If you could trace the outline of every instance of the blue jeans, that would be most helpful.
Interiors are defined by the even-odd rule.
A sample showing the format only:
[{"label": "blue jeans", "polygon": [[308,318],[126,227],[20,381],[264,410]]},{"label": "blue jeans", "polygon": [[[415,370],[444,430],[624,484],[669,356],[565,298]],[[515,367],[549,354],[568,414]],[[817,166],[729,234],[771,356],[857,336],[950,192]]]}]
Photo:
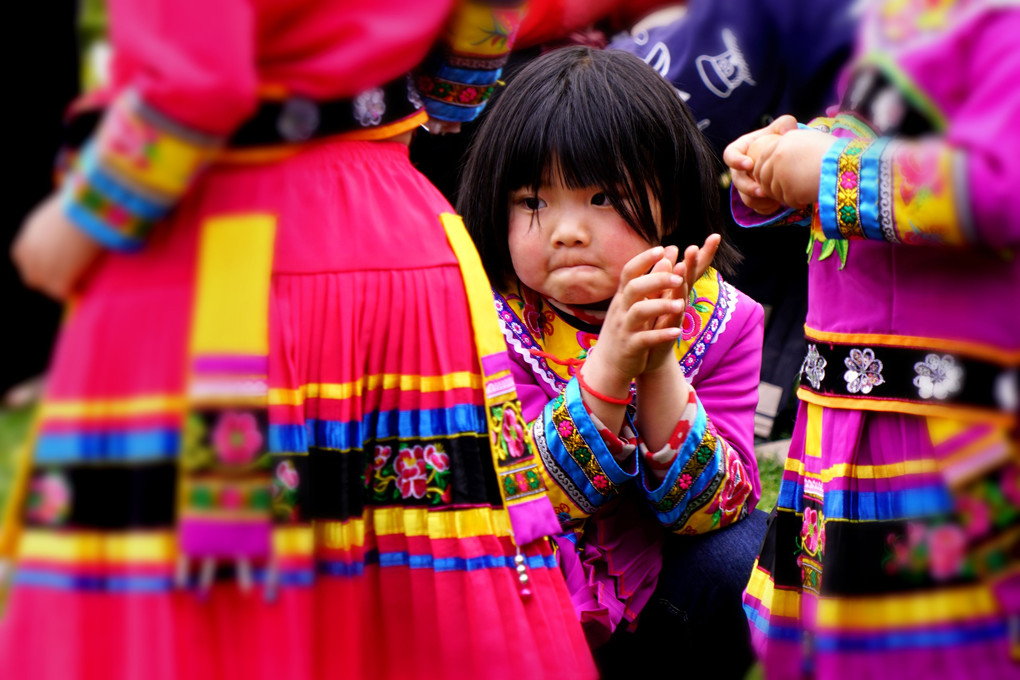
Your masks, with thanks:
[{"label": "blue jeans", "polygon": [[744,677],[754,660],[747,622],[741,604],[741,596],[767,528],[767,514],[757,509],[746,518],[724,529],[695,536],[668,535],[663,549],[663,565],[657,588],[639,617],[636,631],[630,633],[621,626],[607,643],[593,653],[603,678],[688,677],[697,672],[709,673],[714,680],[739,679]]}]

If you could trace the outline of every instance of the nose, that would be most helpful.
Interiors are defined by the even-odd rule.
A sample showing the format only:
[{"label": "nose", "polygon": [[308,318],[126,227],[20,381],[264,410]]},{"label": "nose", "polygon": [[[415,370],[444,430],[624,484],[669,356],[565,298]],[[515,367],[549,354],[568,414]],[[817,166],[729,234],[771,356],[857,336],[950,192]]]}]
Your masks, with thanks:
[{"label": "nose", "polygon": [[552,229],[551,236],[554,247],[572,247],[585,246],[590,243],[590,231],[589,226],[582,215],[574,214],[560,214],[556,219]]}]

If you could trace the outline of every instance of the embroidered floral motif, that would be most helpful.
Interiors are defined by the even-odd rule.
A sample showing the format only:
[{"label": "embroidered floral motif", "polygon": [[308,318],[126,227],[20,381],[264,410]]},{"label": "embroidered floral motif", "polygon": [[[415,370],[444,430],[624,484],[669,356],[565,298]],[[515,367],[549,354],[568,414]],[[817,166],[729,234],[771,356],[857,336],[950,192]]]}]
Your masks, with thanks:
[{"label": "embroidered floral motif", "polygon": [[820,388],[821,382],[825,376],[826,359],[819,354],[817,345],[813,343],[808,343],[808,351],[801,368],[801,373],[805,376],[812,387],[816,390]]},{"label": "embroidered floral motif", "polygon": [[273,516],[278,520],[295,521],[298,517],[297,492],[300,480],[299,474],[292,460],[286,459],[279,462],[275,468],[272,489],[271,507]]},{"label": "embroidered floral motif", "polygon": [[870,347],[863,350],[855,348],[850,351],[849,357],[844,360],[847,370],[843,377],[847,384],[847,391],[854,394],[858,393],[869,394],[874,387],[884,384],[885,380],[882,375],[883,365],[881,361],[875,358],[874,352]]},{"label": "embroidered floral motif", "polygon": [[491,406],[490,411],[490,436],[492,440],[492,445],[498,450],[499,465],[504,466],[510,466],[519,461],[529,454],[528,441],[525,429],[525,422],[516,401],[507,401]]},{"label": "embroidered floral motif", "polygon": [[841,239],[829,239],[825,237],[819,220],[818,211],[814,211],[810,228],[810,234],[806,251],[809,264],[814,251],[815,242],[821,243],[821,247],[818,258],[819,262],[826,260],[834,254],[838,254],[840,259],[839,271],[845,267],[849,248],[849,241]]},{"label": "embroidered floral motif", "polygon": [[887,551],[883,563],[888,573],[901,575],[913,581],[922,581],[929,577],[936,581],[945,581],[973,573],[974,564],[966,555],[967,538],[963,528],[956,524],[945,523],[934,526],[927,526],[919,522],[908,522],[904,536],[894,532],[887,536]]},{"label": "embroidered floral motif", "polygon": [[259,429],[257,421],[253,414],[245,412],[224,411],[219,419],[212,435],[212,442],[219,459],[226,465],[245,465],[253,461],[263,442],[263,437]]},{"label": "embroidered floral motif", "polygon": [[512,294],[506,296],[508,301],[518,302],[522,307],[520,315],[528,331],[540,339],[553,334],[553,323],[555,316],[553,312],[546,308],[541,296],[527,288],[522,286],[520,296]]},{"label": "embroidered floral motif", "polygon": [[386,109],[384,91],[380,88],[374,88],[361,93],[354,99],[353,106],[353,114],[355,119],[364,127],[378,125],[381,121]]},{"label": "embroidered floral motif", "polygon": [[576,462],[592,485],[601,495],[608,495],[616,491],[598,460],[577,428],[566,406],[561,394],[554,400],[552,414],[554,426],[567,453]]},{"label": "embroidered floral motif", "polygon": [[458,83],[426,76],[418,78],[418,88],[421,94],[443,101],[470,106],[477,106],[482,104],[490,97],[494,90],[494,86],[484,86]]},{"label": "embroidered floral motif", "polygon": [[714,525],[725,526],[733,522],[743,511],[748,497],[752,491],[752,487],[743,464],[737,455],[730,454],[726,469],[727,477],[719,496],[713,519]]},{"label": "embroidered floral motif", "polygon": [[913,365],[916,375],[912,382],[918,389],[919,397],[923,399],[933,398],[942,400],[962,389],[964,370],[962,366],[957,365],[953,356],[947,355],[940,356],[933,353],[926,355],[924,362],[917,362]]},{"label": "embroidered floral motif", "polygon": [[838,223],[838,229],[844,238],[864,238],[863,230],[861,226],[859,212],[859,177],[861,169],[861,155],[870,143],[868,139],[853,139],[846,146],[840,155],[837,162],[838,184],[836,191],[836,211]]},{"label": "embroidered floral motif", "polygon": [[65,522],[70,514],[72,494],[70,486],[64,475],[58,472],[50,471],[37,477],[31,482],[27,510],[27,516],[30,521],[50,525],[56,525]]},{"label": "embroidered floral motif", "polygon": [[824,516],[820,509],[809,506],[804,509],[801,531],[798,540],[798,551],[797,564],[801,571],[802,586],[811,592],[818,593],[820,588],[822,565],[825,549],[825,523]]},{"label": "embroidered floral motif", "polygon": [[[677,506],[686,495],[694,480],[701,476],[708,464],[715,456],[719,443],[717,437],[707,425],[701,441],[680,472],[676,481],[659,502],[655,504],[655,509],[661,513],[667,513]],[[686,477],[687,486],[682,485]]]},{"label": "embroidered floral motif", "polygon": [[366,480],[373,500],[384,503],[399,500],[425,500],[433,505],[449,502],[452,492],[449,456],[439,444],[405,445],[399,449],[396,455],[392,456],[390,446],[376,445],[371,468],[371,478]]}]

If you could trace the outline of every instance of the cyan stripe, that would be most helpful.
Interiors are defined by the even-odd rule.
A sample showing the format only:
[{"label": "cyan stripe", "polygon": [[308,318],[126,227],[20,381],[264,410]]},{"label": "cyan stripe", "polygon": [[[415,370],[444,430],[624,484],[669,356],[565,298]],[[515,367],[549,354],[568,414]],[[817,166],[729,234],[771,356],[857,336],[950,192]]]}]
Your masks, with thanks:
[{"label": "cyan stripe", "polygon": [[269,448],[273,453],[285,453],[306,452],[310,446],[347,450],[363,448],[365,441],[371,439],[377,440],[395,438],[427,438],[458,435],[468,433],[485,435],[488,431],[484,407],[470,404],[462,404],[450,408],[413,411],[401,411],[397,410],[367,414],[363,420],[343,422],[327,420],[309,419],[303,424],[269,425]]},{"label": "cyan stripe", "polygon": [[82,153],[80,167],[83,176],[86,182],[114,203],[147,221],[155,221],[161,219],[169,212],[171,205],[158,203],[141,195],[119,182],[105,171],[99,163],[94,147],[91,143]]},{"label": "cyan stripe", "polygon": [[840,155],[850,142],[850,138],[841,138],[832,144],[824,156],[822,161],[818,207],[820,224],[826,237],[832,239],[844,239],[838,227],[838,221],[836,213],[836,201],[839,183],[838,166]]},{"label": "cyan stripe", "polygon": [[[591,505],[598,507],[605,503],[608,497],[596,490],[578,463],[570,454],[564,445],[556,426],[553,416],[553,404],[550,400],[545,407],[543,421],[545,429],[546,444],[550,453],[558,465],[570,478],[574,484],[585,496]],[[564,394],[566,399],[571,384],[576,384],[576,380],[568,383]]]},{"label": "cyan stripe", "polygon": [[85,461],[134,461],[175,458],[180,448],[180,432],[175,429],[159,428],[154,430],[82,432],[67,434],[44,433],[37,438],[34,461],[41,464],[70,463]]},{"label": "cyan stripe", "polygon": [[[941,484],[904,490],[873,492],[838,490],[825,491],[822,511],[826,519],[836,519],[856,521],[891,521],[915,518],[952,512],[954,507],[951,496]],[[781,484],[777,506],[802,512],[804,507],[803,496],[805,486],[784,480]]]},{"label": "cyan stripe", "polygon": [[880,158],[888,142],[887,138],[880,138],[870,145],[861,156],[861,168],[859,182],[859,214],[861,225],[866,237],[871,240],[885,240],[881,230],[880,215]]},{"label": "cyan stripe", "polygon": [[144,244],[143,239],[127,236],[102,220],[97,215],[75,200],[71,192],[71,184],[67,183],[61,194],[65,214],[72,222],[90,236],[108,249],[126,252],[138,251]]},{"label": "cyan stripe", "polygon": [[860,634],[819,634],[816,639],[817,650],[830,652],[839,651],[884,651],[926,648],[942,648],[947,646],[990,641],[1007,638],[1008,634],[1008,624],[1004,621],[995,621],[948,629],[908,630],[882,631],[870,635]]},{"label": "cyan stripe", "polygon": [[564,392],[566,408],[577,428],[612,483],[619,486],[637,477],[637,472],[628,473],[621,468],[606,445],[585,407],[578,382],[575,378],[568,383]]},{"label": "cyan stripe", "polygon": [[485,105],[485,103],[475,106],[457,106],[426,97],[425,102],[426,109],[430,116],[443,120],[462,122],[466,122],[474,119],[481,112]]},{"label": "cyan stripe", "polygon": [[436,75],[442,79],[458,83],[473,85],[478,85],[483,88],[493,85],[500,77],[502,72],[502,68],[487,70],[458,68],[446,65],[441,66]]},{"label": "cyan stripe", "polygon": [[722,445],[717,438],[716,447],[712,460],[706,466],[687,492],[673,509],[667,513],[657,513],[660,522],[665,526],[673,525],[685,510],[691,499],[695,498],[705,490],[719,471],[722,454]]},{"label": "cyan stripe", "polygon": [[770,623],[756,608],[744,602],[743,607],[749,623],[759,630],[770,639],[787,641],[792,642],[800,642],[802,633],[800,629],[796,627],[782,626]]}]

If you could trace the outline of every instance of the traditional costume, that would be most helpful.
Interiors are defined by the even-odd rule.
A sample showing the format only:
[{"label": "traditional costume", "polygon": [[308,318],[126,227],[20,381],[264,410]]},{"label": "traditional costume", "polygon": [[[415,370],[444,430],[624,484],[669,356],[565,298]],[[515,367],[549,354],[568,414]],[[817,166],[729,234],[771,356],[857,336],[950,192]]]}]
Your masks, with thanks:
[{"label": "traditional costume", "polygon": [[666,448],[675,456],[667,467],[655,470],[629,414],[622,438],[608,431],[585,407],[575,373],[596,345],[600,328],[565,313],[522,285],[494,294],[523,409],[542,462],[541,473],[565,532],[555,539],[576,609],[594,646],[604,642],[618,625],[635,621],[655,588],[662,564],[662,545],[665,532],[684,534],[703,533],[732,524],[753,510],[761,494],[753,448],[753,423],[761,356],[763,310],[710,269],[694,286],[674,352],[692,386],[690,406]]},{"label": "traditional costume", "polygon": [[21,500],[5,519],[4,544],[18,561],[10,601],[0,628],[0,676],[7,678],[254,677],[452,678],[593,677],[594,668],[546,536],[559,528],[541,484],[507,494],[505,480],[535,466],[530,441],[505,426],[519,410],[486,279],[470,240],[445,199],[409,164],[407,145],[385,140],[417,127],[430,116],[456,122],[477,115],[500,73],[523,10],[515,3],[259,3],[174,1],[152,3],[112,2],[113,81],[108,109],[62,184],[65,212],[76,224],[115,251],[106,254],[82,287],[59,340],[30,454],[20,462]]},{"label": "traditional costume", "polygon": [[838,138],[824,158],[817,204],[805,215],[755,216],[734,198],[734,216],[748,226],[811,218],[807,348],[799,390],[801,404],[775,516],[745,595],[745,608],[768,677],[1019,677],[1015,630],[1010,660],[1010,624],[1020,611],[1020,471],[1017,444],[1017,368],[1020,363],[1020,269],[1016,255],[1020,225],[1012,194],[1019,180],[1020,53],[1016,50],[1020,13],[1013,2],[878,3],[865,20],[838,114],[811,123]]}]

